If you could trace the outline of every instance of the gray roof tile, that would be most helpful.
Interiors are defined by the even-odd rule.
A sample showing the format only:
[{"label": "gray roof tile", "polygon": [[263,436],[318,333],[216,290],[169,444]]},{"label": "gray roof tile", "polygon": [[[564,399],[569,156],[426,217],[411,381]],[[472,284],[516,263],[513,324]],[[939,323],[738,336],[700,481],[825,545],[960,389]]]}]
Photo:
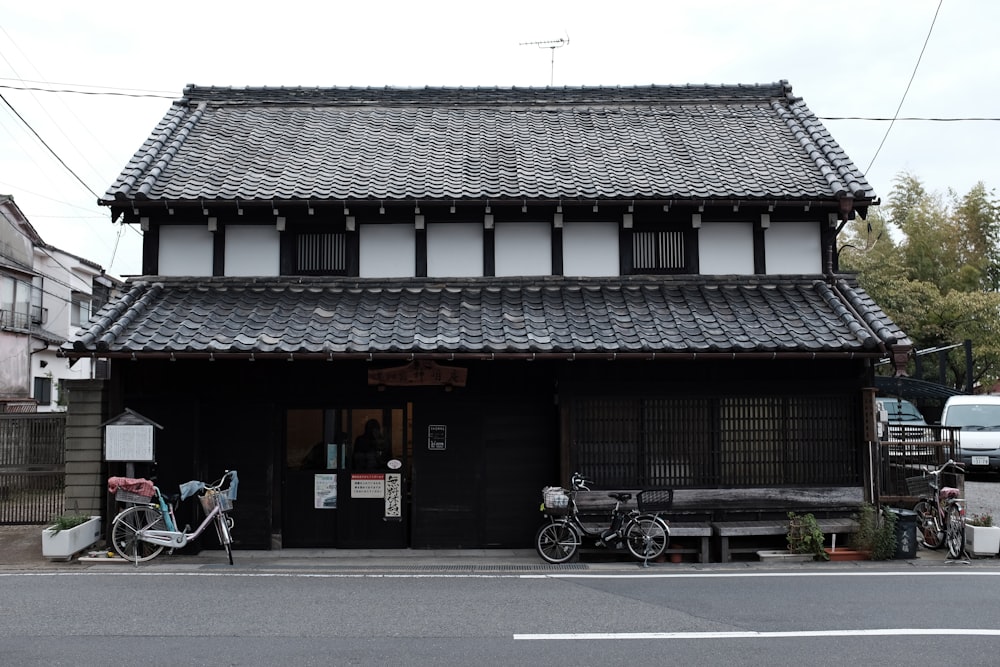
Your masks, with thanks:
[{"label": "gray roof tile", "polygon": [[677,277],[567,280],[560,278],[462,279],[442,288],[439,280],[368,280],[335,278],[253,279],[227,278],[145,278],[132,280],[123,296],[100,310],[91,326],[62,348],[67,354],[192,353],[264,353],[509,352],[736,352],[876,352],[881,344],[907,344],[902,333],[857,285],[842,278],[831,284],[818,277]]},{"label": "gray roof tile", "polygon": [[828,199],[846,195],[873,200],[872,188],[823,126],[785,82],[745,86],[673,86],[545,88],[186,88],[107,192],[105,203],[135,200],[281,200],[551,198],[649,198]]}]

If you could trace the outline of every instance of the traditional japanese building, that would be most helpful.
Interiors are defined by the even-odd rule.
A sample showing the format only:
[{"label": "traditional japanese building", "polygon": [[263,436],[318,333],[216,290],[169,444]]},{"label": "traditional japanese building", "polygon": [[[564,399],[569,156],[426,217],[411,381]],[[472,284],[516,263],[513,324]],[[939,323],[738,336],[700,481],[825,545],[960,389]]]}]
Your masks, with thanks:
[{"label": "traditional japanese building", "polygon": [[837,262],[837,236],[846,222],[876,202],[866,179],[786,82],[762,85],[530,88],[186,88],[102,199],[113,217],[144,232],[143,269],[63,352],[66,356],[110,360],[111,380],[90,387],[109,417],[128,408],[158,422],[157,476],[165,484],[240,470],[236,536],[241,547],[525,547],[533,542],[542,485],[563,483],[578,469],[608,488],[863,486],[875,361],[906,356],[910,342]]}]

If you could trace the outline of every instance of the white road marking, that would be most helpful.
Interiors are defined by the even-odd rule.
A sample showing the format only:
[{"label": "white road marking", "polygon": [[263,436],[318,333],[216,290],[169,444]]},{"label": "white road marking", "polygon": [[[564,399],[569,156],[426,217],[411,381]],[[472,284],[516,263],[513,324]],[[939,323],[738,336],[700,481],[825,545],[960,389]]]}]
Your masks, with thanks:
[{"label": "white road marking", "polygon": [[322,572],[280,571],[186,570],[153,570],[140,568],[121,569],[114,567],[101,567],[78,571],[0,571],[0,578],[19,577],[100,576],[197,577],[292,578],[310,578],[333,579],[341,578],[408,579],[636,579],[770,578],[805,577],[921,577],[974,576],[993,577],[1000,576],[1000,570],[930,570],[908,571],[846,571],[824,572],[718,572],[629,574],[622,572],[557,573],[475,572],[450,573],[382,572]]},{"label": "white road marking", "polygon": [[799,638],[887,636],[921,636],[925,635],[940,636],[944,635],[967,636],[1000,636],[1000,629],[980,629],[942,628],[929,629],[915,628],[887,628],[882,629],[830,630],[804,631],[775,631],[767,632],[745,631],[721,632],[657,632],[635,633],[581,633],[513,634],[513,640],[637,640],[690,639],[746,639],[769,638]]}]

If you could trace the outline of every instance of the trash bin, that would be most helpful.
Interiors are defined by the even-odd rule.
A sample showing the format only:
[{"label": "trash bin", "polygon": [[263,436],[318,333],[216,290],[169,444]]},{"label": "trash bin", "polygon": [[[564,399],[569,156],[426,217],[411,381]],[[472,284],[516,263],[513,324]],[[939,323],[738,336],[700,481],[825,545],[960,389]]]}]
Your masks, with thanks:
[{"label": "trash bin", "polygon": [[893,513],[896,517],[895,530],[896,548],[893,559],[911,559],[916,558],[917,545],[916,534],[917,519],[918,515],[915,511],[895,508],[887,508],[888,511]]}]

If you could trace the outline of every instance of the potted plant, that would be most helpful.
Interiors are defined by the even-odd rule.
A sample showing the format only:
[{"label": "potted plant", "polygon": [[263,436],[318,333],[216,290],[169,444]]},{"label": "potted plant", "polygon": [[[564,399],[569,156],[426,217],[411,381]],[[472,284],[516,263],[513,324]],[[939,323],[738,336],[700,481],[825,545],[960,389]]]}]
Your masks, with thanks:
[{"label": "potted plant", "polygon": [[992,514],[987,513],[973,514],[966,517],[965,536],[965,547],[969,554],[979,556],[997,556],[1000,551],[1000,526],[994,526]]},{"label": "potted plant", "polygon": [[788,549],[793,554],[809,554],[813,560],[829,560],[829,555],[824,549],[824,535],[813,514],[809,513],[799,515],[793,512],[788,512],[789,528],[787,536]]},{"label": "potted plant", "polygon": [[848,549],[838,550],[842,552],[838,554],[831,551],[831,557],[836,560],[888,560],[894,557],[896,549],[896,540],[895,529],[897,517],[894,513],[885,510],[879,511],[873,504],[865,503],[854,517],[858,523],[858,530],[850,537]]},{"label": "potted plant", "polygon": [[51,525],[42,531],[42,553],[46,558],[68,560],[75,554],[85,549],[98,541],[101,537],[101,518],[97,516],[90,516],[78,514],[64,514],[54,518]]}]

